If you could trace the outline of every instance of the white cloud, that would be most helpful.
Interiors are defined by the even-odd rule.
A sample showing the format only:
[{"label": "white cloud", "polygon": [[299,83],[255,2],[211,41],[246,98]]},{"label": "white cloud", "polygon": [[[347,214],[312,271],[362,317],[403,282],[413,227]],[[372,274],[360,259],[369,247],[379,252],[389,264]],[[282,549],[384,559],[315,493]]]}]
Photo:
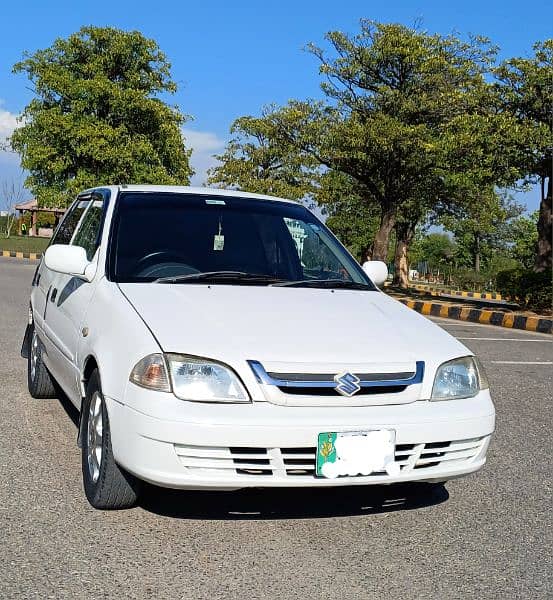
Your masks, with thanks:
[{"label": "white cloud", "polygon": [[192,149],[191,164],[195,171],[195,175],[191,179],[191,185],[204,185],[207,174],[207,170],[217,164],[217,160],[213,158],[213,154],[221,153],[225,145],[225,140],[218,137],[216,133],[191,130],[183,127],[182,131],[185,141],[186,147]]},{"label": "white cloud", "polygon": [[18,124],[17,119],[17,115],[14,114],[1,108],[0,109],[0,139],[4,139],[8,137],[14,130]]},{"label": "white cloud", "polygon": [[[26,174],[21,168],[20,163],[20,158],[18,154],[9,150],[5,149],[8,139],[16,128],[21,125],[17,119],[18,115],[10,112],[2,108],[2,102],[0,99],[0,183],[13,184],[18,187],[23,184]],[[30,199],[31,195],[28,190],[24,190],[22,200]],[[5,198],[0,198],[0,204],[3,204]]]},{"label": "white cloud", "polygon": [[2,164],[9,163],[19,163],[19,157],[17,154],[6,149],[7,140],[19,124],[17,120],[17,115],[1,108],[1,99],[0,101],[0,161]]}]

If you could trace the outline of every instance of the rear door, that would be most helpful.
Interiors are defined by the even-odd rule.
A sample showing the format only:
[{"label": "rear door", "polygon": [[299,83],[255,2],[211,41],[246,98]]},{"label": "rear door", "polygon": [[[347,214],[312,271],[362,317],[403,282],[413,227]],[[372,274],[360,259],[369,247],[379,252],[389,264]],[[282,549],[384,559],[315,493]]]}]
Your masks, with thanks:
[{"label": "rear door", "polygon": [[[59,273],[55,273],[52,279],[50,292],[46,308],[45,327],[47,336],[52,341],[56,358],[56,379],[72,400],[79,399],[79,374],[76,362],[77,345],[82,332],[84,316],[91,299],[98,276],[91,283],[81,278]],[[82,246],[85,250],[89,261],[97,260],[97,251],[99,246],[107,201],[101,193],[95,192],[90,198],[87,206],[71,239],[71,245]]]}]

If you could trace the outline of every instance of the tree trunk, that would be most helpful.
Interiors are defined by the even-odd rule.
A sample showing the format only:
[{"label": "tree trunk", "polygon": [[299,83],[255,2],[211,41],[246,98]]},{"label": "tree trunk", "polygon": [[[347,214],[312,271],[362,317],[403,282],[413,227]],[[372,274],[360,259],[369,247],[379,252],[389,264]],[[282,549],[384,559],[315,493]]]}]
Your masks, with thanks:
[{"label": "tree trunk", "polygon": [[395,224],[396,216],[392,210],[388,209],[384,209],[382,213],[379,230],[377,232],[374,239],[372,249],[372,260],[380,260],[386,262],[387,260],[389,241],[390,234]]},{"label": "tree trunk", "polygon": [[414,227],[408,224],[402,223],[396,224],[396,243],[394,264],[395,268],[393,283],[406,290],[409,286],[409,273],[408,250],[414,235]]},{"label": "tree trunk", "polygon": [[538,245],[535,263],[535,271],[540,272],[552,269],[552,232],[553,226],[552,203],[552,177],[551,174],[548,178],[547,195],[544,194],[544,178],[542,178],[541,187],[542,191],[541,195],[540,212],[537,226],[538,232]]},{"label": "tree trunk", "polygon": [[370,261],[372,256],[372,245],[368,245],[363,247],[360,253],[360,263],[362,264],[367,261]]},{"label": "tree trunk", "polygon": [[480,272],[480,261],[481,255],[480,257],[481,252],[480,243],[480,233],[476,232],[474,235],[474,268],[476,272]]}]

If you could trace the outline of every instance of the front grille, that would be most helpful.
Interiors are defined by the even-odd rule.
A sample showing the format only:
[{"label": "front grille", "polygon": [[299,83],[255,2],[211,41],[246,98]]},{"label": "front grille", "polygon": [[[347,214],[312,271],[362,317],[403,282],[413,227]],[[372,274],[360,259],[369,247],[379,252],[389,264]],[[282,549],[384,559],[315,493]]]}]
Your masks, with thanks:
[{"label": "front grille", "polygon": [[[312,479],[315,475],[316,447],[270,448],[246,447],[216,447],[185,445],[176,444],[174,448],[182,465],[193,474],[216,477],[237,476],[241,478],[274,476]],[[482,437],[465,440],[410,444],[397,444],[395,448],[395,461],[399,466],[402,474],[415,470],[428,470],[446,463],[451,466],[469,462],[477,456],[486,438]],[[384,473],[372,473],[369,477],[387,475]]]},{"label": "front grille", "polygon": [[312,369],[306,364],[296,365],[303,370],[296,372],[289,370],[267,370],[259,361],[249,360],[249,364],[266,400],[274,404],[292,406],[364,406],[411,403],[420,399],[421,389],[420,385],[424,379],[425,362],[421,361],[403,365],[401,363],[373,364],[374,371],[370,372],[369,367],[350,368],[345,364],[342,369],[338,364],[335,373],[326,372],[322,373],[316,372],[315,364]]}]

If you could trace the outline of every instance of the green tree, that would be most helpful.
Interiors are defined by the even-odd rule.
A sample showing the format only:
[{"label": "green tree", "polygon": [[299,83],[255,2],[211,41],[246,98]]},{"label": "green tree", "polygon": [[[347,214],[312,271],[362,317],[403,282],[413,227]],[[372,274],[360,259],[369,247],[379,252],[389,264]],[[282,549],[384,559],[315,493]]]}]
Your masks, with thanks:
[{"label": "green tree", "polygon": [[[222,157],[223,165],[211,180],[228,184],[246,180],[250,188],[280,179],[283,173],[289,181],[290,170],[282,168],[281,157],[286,156],[285,164],[292,167],[292,180],[307,174],[319,202],[326,198],[324,177],[330,172],[343,174],[347,182],[344,193],[355,187],[350,208],[346,210],[346,200],[339,203],[348,215],[355,210],[361,215],[373,215],[376,208],[379,221],[370,252],[373,259],[386,259],[390,235],[398,220],[403,221],[407,212],[416,221],[408,225],[404,242],[408,243],[416,224],[432,206],[446,195],[447,183],[452,164],[444,162],[445,138],[451,144],[453,139],[447,135],[450,124],[477,106],[485,84],[484,77],[494,59],[495,51],[485,39],[475,38],[465,42],[454,36],[430,35],[416,29],[396,24],[382,24],[362,19],[360,32],[355,37],[334,31],[327,34],[330,53],[312,44],[307,49],[320,60],[320,73],[325,79],[321,86],[326,98],[322,101],[291,101],[284,107],[265,112],[262,117],[263,133],[269,136],[252,140],[253,146],[231,143]],[[332,217],[338,217],[335,193],[330,198]],[[276,160],[276,168],[270,168],[271,160]],[[256,121],[247,117],[248,124]],[[401,211],[408,204],[409,211]]]},{"label": "green tree", "polygon": [[497,89],[504,108],[512,113],[518,121],[534,129],[530,142],[521,148],[519,163],[524,173],[531,180],[539,180],[541,192],[540,214],[537,225],[538,239],[535,267],[537,271],[552,270],[552,236],[553,224],[552,201],[553,135],[553,38],[534,44],[535,55],[531,58],[513,58],[504,62],[494,71],[499,83]]},{"label": "green tree", "polygon": [[363,189],[356,180],[341,172],[337,171],[327,170],[319,176],[313,197],[328,217],[326,223],[341,241],[356,258],[361,263],[371,259],[372,242],[379,226],[379,212],[376,204],[366,203],[367,190]]},{"label": "green tree", "polygon": [[330,167],[347,172],[371,192],[366,200],[380,207],[380,226],[373,243],[373,259],[385,259],[390,235],[405,204],[411,204],[424,198],[426,207],[444,196],[444,174],[436,167],[442,162],[444,129],[449,122],[472,108],[478,91],[484,84],[483,76],[494,58],[494,50],[484,38],[475,38],[466,42],[454,36],[430,35],[417,29],[395,24],[382,24],[362,19],[360,32],[355,37],[339,32],[330,32],[326,37],[333,51],[329,53],[313,45],[308,48],[320,61],[320,72],[325,78],[322,88],[329,99],[334,102],[333,126],[324,125],[319,151]]},{"label": "green tree", "polygon": [[343,172],[321,167],[321,162],[310,154],[301,151],[282,131],[295,131],[304,135],[318,126],[310,112],[296,109],[302,105],[298,103],[283,108],[267,107],[259,118],[248,116],[239,118],[231,126],[232,137],[228,143],[223,154],[214,156],[220,163],[208,171],[208,183],[253,192],[317,203],[328,217],[327,223],[341,240],[361,262],[370,258],[370,251],[375,232],[378,228],[378,213],[376,206],[364,202],[367,193],[357,181]]},{"label": "green tree", "polygon": [[32,83],[36,97],[26,107],[22,116],[22,125],[11,136],[11,147],[20,154],[22,167],[30,172],[26,185],[35,195],[41,205],[63,205],[68,203],[78,191],[99,184],[132,183],[187,184],[192,173],[189,163],[190,152],[185,148],[180,128],[187,118],[177,108],[169,106],[158,97],[161,93],[175,93],[176,87],[170,76],[170,64],[155,42],[138,32],[127,32],[109,27],[85,27],[65,39],[57,39],[51,47],[27,55],[14,66],[14,73],[25,73]]},{"label": "green tree", "polygon": [[278,135],[271,114],[278,109],[268,106],[260,117],[244,116],[234,121],[230,130],[232,136],[223,154],[214,156],[220,163],[208,171],[208,183],[255,193],[266,194],[293,199],[302,199],[313,191],[313,173],[306,165],[317,166],[305,156],[299,155],[293,147]]},{"label": "green tree", "polygon": [[478,273],[483,266],[487,267],[492,259],[500,253],[508,258],[513,241],[513,223],[522,214],[524,207],[517,203],[508,194],[496,192],[493,188],[489,187],[474,191],[476,195],[465,204],[458,207],[454,214],[442,216],[441,223],[449,231],[453,233],[457,247],[457,265],[469,267]]},{"label": "green tree", "polygon": [[453,262],[457,251],[456,243],[445,233],[434,233],[418,235],[416,240],[413,244],[412,251],[412,258],[414,263],[426,262],[429,271],[443,270],[444,266],[449,265]]},{"label": "green tree", "polygon": [[519,173],[506,158],[511,154],[512,138],[523,133],[523,127],[516,128],[514,119],[497,111],[497,100],[485,78],[495,59],[495,50],[486,39],[477,37],[467,41],[451,36],[429,35],[416,29],[364,20],[356,37],[333,31],[326,36],[332,50],[331,54],[313,45],[308,48],[321,60],[320,72],[326,79],[322,86],[328,102],[291,102],[283,109],[270,115],[280,136],[296,148],[300,154],[312,157],[327,169],[344,173],[359,184],[358,194],[367,206],[378,206],[380,221],[372,246],[372,258],[386,260],[391,231],[396,230],[395,278],[402,285],[407,285],[408,248],[418,223],[424,221],[429,213],[460,199],[465,203],[473,196],[462,192],[484,186],[513,184]]},{"label": "green tree", "polygon": [[538,242],[538,235],[537,224],[539,216],[539,210],[528,216],[523,215],[513,221],[510,226],[513,245],[511,249],[511,254],[514,259],[526,269],[530,269],[535,265],[536,250]]}]

